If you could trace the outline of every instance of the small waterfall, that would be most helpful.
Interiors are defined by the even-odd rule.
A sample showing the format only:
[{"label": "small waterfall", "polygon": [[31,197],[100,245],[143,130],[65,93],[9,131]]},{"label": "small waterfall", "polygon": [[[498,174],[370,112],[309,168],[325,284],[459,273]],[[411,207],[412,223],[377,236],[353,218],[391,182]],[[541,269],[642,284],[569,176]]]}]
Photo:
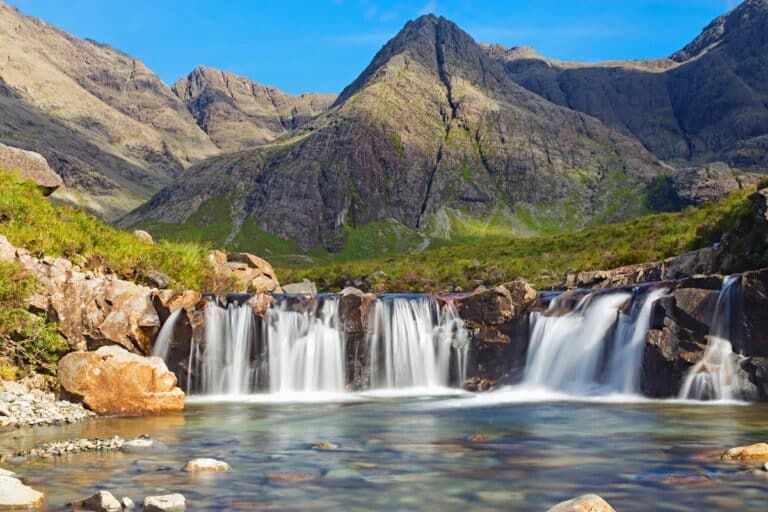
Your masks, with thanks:
[{"label": "small waterfall", "polygon": [[266,311],[266,335],[268,342],[269,373],[270,392],[342,392],[345,386],[345,340],[340,324],[338,297],[328,297],[321,300],[321,304],[315,312],[307,313],[290,311],[285,303]]},{"label": "small waterfall", "polygon": [[441,308],[435,298],[426,296],[383,296],[374,306],[370,339],[371,388],[400,388],[417,387],[430,388],[447,387],[451,381],[451,361],[455,362],[455,380],[462,384],[465,380],[468,343],[468,335],[462,324],[454,305],[448,302]]},{"label": "small waterfall", "polygon": [[571,297],[565,296],[555,298],[545,313],[533,313],[531,317],[532,327],[524,377],[524,385],[582,394],[619,392],[628,393],[639,393],[639,377],[642,361],[645,338],[649,327],[650,316],[653,304],[666,291],[658,289],[652,290],[638,289],[634,295],[625,291],[597,292],[589,293],[578,301],[573,309],[560,316],[556,314]]},{"label": "small waterfall", "polygon": [[173,312],[172,312],[163,324],[158,334],[153,346],[152,355],[167,360],[173,336],[173,332],[176,326],[176,322],[184,309],[180,308]]},{"label": "small waterfall", "polygon": [[741,275],[732,275],[724,279],[715,307],[711,327],[711,332],[702,358],[688,371],[680,390],[679,397],[684,398],[702,400],[726,400],[738,398],[740,388],[736,371],[736,356],[733,352],[731,340],[731,321],[734,303],[738,298],[740,290]]},{"label": "small waterfall", "polygon": [[192,370],[189,374],[187,389],[206,394],[223,394],[236,395],[249,393],[256,389],[259,355],[256,320],[251,307],[246,304],[231,303],[223,308],[211,300],[205,310],[205,346],[201,347],[197,340],[193,341],[190,351],[190,366]]}]

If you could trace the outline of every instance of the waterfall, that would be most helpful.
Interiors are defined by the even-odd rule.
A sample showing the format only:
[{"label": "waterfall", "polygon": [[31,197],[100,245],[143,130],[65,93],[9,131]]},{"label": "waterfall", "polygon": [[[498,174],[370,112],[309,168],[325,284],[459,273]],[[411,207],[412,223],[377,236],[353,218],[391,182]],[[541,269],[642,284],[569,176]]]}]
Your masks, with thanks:
[{"label": "waterfall", "polygon": [[186,389],[208,394],[224,394],[235,395],[251,393],[256,387],[258,367],[259,354],[256,321],[251,307],[246,304],[231,303],[223,308],[211,300],[205,310],[205,344],[202,348],[198,340],[193,340],[190,352],[190,371]]},{"label": "waterfall", "polygon": [[369,345],[371,372],[371,388],[405,388],[409,387],[432,388],[447,387],[451,381],[451,361],[455,361],[455,379],[460,383],[464,382],[466,375],[466,364],[468,345],[468,335],[462,324],[454,305],[448,302],[441,308],[435,298],[426,296],[383,296],[376,303],[374,307]]},{"label": "waterfall", "polygon": [[733,352],[731,340],[731,321],[734,303],[739,298],[741,275],[727,276],[723,281],[714,311],[709,338],[702,358],[690,368],[681,386],[679,397],[684,398],[702,400],[723,400],[736,399],[740,388],[736,371],[736,356]]},{"label": "waterfall", "polygon": [[306,392],[310,391],[337,392],[343,391],[345,384],[345,340],[340,325],[338,297],[323,298],[317,310],[308,313],[289,311],[287,303],[268,309],[266,313],[266,336],[268,341],[269,381],[271,392]]},{"label": "waterfall", "polygon": [[166,360],[168,356],[173,336],[173,332],[176,326],[176,323],[183,309],[180,308],[170,314],[169,316],[163,324],[158,334],[153,347],[152,355]]},{"label": "waterfall", "polygon": [[633,294],[625,291],[591,292],[579,300],[573,309],[561,315],[557,315],[569,297],[563,296],[555,298],[544,313],[532,313],[530,320],[532,326],[524,376],[524,385],[580,394],[621,392],[626,393],[639,393],[639,378],[646,335],[649,328],[650,317],[653,304],[666,291],[658,289],[640,289]]}]

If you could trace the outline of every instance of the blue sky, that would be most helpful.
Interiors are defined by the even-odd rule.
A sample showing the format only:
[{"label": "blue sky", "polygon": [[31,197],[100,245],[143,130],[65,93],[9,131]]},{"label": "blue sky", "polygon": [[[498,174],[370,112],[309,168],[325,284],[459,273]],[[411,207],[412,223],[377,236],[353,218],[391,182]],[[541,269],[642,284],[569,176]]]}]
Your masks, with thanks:
[{"label": "blue sky", "polygon": [[388,2],[373,0],[258,1],[236,0],[9,0],[12,5],[76,35],[102,41],[141,59],[169,85],[199,64],[231,71],[295,94],[307,91],[338,92],[361,72],[379,48],[400,29],[406,21],[431,11],[455,21],[478,41],[502,44],[506,46],[527,45],[552,58],[586,61],[667,56],[688,43],[710,21],[739,3],[732,0],[539,0],[534,2],[519,0],[423,0],[419,2]]}]

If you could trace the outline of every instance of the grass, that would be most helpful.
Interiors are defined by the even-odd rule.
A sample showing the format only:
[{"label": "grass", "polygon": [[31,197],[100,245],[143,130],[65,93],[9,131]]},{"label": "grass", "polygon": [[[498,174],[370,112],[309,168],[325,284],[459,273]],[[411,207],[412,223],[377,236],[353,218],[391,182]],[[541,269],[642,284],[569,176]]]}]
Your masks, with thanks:
[{"label": "grass", "polygon": [[0,171],[0,234],[5,235],[14,246],[25,248],[37,256],[65,256],[85,268],[105,268],[125,279],[140,281],[143,275],[150,270],[164,272],[171,278],[173,286],[200,289],[215,287],[218,280],[207,260],[209,245],[191,242],[172,242],[160,240],[154,245],[144,242],[129,232],[120,230],[108,225],[85,212],[71,207],[55,205],[48,201],[34,184],[23,180],[13,173]]},{"label": "grass", "polygon": [[439,291],[455,286],[470,290],[481,283],[490,285],[521,277],[526,278],[539,288],[560,283],[564,273],[569,270],[609,269],[627,265],[663,259],[718,242],[724,233],[733,231],[732,250],[738,260],[735,266],[745,269],[765,265],[765,235],[755,223],[753,209],[748,198],[752,190],[742,190],[721,202],[679,212],[648,215],[621,222],[599,225],[577,231],[530,238],[516,238],[508,236],[465,237],[458,243],[446,244],[419,252],[341,262],[317,263],[311,266],[279,266],[278,273],[284,282],[299,281],[306,278],[315,281],[321,290],[336,291],[357,279],[381,270],[387,275],[386,286],[389,291]]}]

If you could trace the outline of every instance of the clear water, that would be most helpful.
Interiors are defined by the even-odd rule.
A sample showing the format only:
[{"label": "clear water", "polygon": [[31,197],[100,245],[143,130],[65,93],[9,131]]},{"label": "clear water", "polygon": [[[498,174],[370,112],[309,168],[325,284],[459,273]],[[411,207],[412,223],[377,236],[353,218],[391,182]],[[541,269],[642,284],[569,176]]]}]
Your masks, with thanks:
[{"label": "clear water", "polygon": [[[138,501],[153,493],[180,492],[188,498],[189,509],[268,510],[544,510],[558,501],[588,492],[600,493],[619,511],[764,510],[768,492],[768,473],[751,473],[750,467],[719,461],[717,453],[724,448],[768,439],[768,405],[709,405],[675,402],[632,402],[622,395],[588,402],[560,401],[557,396],[527,391],[502,391],[475,396],[414,397],[346,396],[347,401],[310,403],[256,402],[260,400],[286,400],[286,396],[251,396],[240,402],[191,403],[183,415],[127,419],[102,419],[79,425],[26,431],[0,437],[2,451],[28,447],[34,443],[77,436],[149,435],[167,444],[168,451],[154,456],[128,453],[78,454],[53,461],[32,461],[11,467],[36,488],[46,493],[53,509],[102,487]],[[186,474],[179,470],[188,459],[204,456],[216,457],[231,463],[234,472],[214,475]],[[341,444],[340,451],[314,451],[309,447],[320,440]],[[312,480],[286,482],[274,478],[278,473],[309,474]],[[474,434],[485,434],[489,440],[477,443],[468,438]],[[356,478],[332,479],[341,470]]]}]

